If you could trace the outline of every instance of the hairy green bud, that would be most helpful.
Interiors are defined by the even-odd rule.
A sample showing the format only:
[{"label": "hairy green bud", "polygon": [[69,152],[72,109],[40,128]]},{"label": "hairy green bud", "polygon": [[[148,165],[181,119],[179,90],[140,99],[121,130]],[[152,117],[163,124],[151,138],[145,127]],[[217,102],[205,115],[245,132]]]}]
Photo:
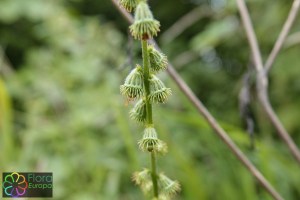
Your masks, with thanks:
[{"label": "hairy green bud", "polygon": [[150,68],[153,73],[158,73],[158,72],[166,69],[168,64],[167,56],[166,56],[162,53],[156,50],[153,45],[149,45],[148,48],[149,57],[150,61]]},{"label": "hairy green bud", "polygon": [[150,91],[149,100],[153,103],[165,103],[168,98],[172,93],[170,88],[166,88],[162,81],[157,77],[155,75],[151,75],[150,82]]},{"label": "hairy green bud", "polygon": [[126,97],[130,100],[133,100],[143,95],[143,75],[141,66],[138,65],[135,69],[132,70],[126,78],[124,84],[120,86],[120,91],[122,95]]},{"label": "hairy green bud", "polygon": [[137,6],[135,11],[134,22],[130,27],[130,28],[131,33],[135,39],[144,40],[151,38],[154,36],[156,36],[160,29],[160,22],[154,19],[151,11],[148,5],[145,1],[140,1]]},{"label": "hairy green bud", "polygon": [[138,172],[134,172],[132,179],[136,184],[140,186],[144,193],[146,193],[152,190],[153,186],[151,178],[151,171],[148,169],[143,169],[143,170]]},{"label": "hairy green bud", "polygon": [[142,169],[144,170],[138,172],[134,172],[133,176],[132,177],[133,181],[138,185],[141,185],[150,180],[151,180],[151,174],[150,170],[145,168],[146,169]]},{"label": "hairy green bud", "polygon": [[161,187],[162,191],[165,195],[171,196],[175,194],[180,191],[180,183],[179,185],[178,181],[174,181],[172,180],[162,173],[160,173],[159,176],[159,183]]},{"label": "hairy green bud", "polygon": [[139,146],[139,148],[143,151],[147,151],[151,152],[154,151],[162,154],[166,153],[167,149],[167,144],[162,141],[158,139],[156,131],[153,127],[147,127],[146,129],[145,127],[143,138],[138,142]]},{"label": "hairy green bud", "polygon": [[133,11],[136,7],[137,5],[137,0],[120,0],[120,5],[123,7],[129,12]]},{"label": "hairy green bud", "polygon": [[137,121],[138,122],[145,122],[146,120],[146,104],[144,99],[140,99],[136,104],[134,108],[131,110],[129,114],[131,119],[133,119]]}]

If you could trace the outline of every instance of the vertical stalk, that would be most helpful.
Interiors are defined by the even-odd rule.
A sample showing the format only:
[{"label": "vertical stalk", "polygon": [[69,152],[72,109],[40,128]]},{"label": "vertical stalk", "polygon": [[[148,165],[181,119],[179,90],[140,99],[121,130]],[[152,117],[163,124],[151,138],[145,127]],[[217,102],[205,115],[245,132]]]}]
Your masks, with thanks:
[{"label": "vertical stalk", "polygon": [[[152,112],[152,105],[149,100],[148,97],[150,93],[150,85],[149,80],[150,76],[149,65],[149,57],[147,49],[147,44],[148,46],[147,40],[142,40],[142,47],[143,63],[143,67],[144,83],[145,91],[146,111],[147,117],[146,126],[150,126],[153,125]],[[157,197],[158,197],[158,189],[156,163],[156,156],[154,151],[152,151],[151,154],[151,175],[152,179],[154,196]]]},{"label": "vertical stalk", "polygon": [[154,151],[152,151],[151,154],[151,174],[153,185],[154,196],[157,197],[158,197],[158,186],[157,179],[156,164],[156,155]]},{"label": "vertical stalk", "polygon": [[147,118],[146,125],[151,125],[153,124],[152,115],[152,106],[147,97],[150,93],[150,85],[149,80],[150,76],[149,67],[149,57],[147,49],[147,40],[142,40],[142,45],[143,63],[143,70],[144,80],[145,94],[146,108]]}]

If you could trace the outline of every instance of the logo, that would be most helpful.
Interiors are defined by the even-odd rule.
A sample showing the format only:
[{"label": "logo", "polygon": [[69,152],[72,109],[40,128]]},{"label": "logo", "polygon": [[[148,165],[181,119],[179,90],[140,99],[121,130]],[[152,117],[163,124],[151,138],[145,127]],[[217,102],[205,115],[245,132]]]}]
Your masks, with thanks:
[{"label": "logo", "polygon": [[4,174],[3,172],[2,191],[2,197],[9,198],[35,197],[52,197],[53,193],[53,177],[52,173],[48,173],[22,172],[5,172]]},{"label": "logo", "polygon": [[18,197],[23,196],[26,192],[27,187],[28,189],[28,183],[27,183],[25,178],[23,175],[19,175],[19,174],[15,172],[5,176],[3,184],[4,193],[9,196],[14,197]]}]

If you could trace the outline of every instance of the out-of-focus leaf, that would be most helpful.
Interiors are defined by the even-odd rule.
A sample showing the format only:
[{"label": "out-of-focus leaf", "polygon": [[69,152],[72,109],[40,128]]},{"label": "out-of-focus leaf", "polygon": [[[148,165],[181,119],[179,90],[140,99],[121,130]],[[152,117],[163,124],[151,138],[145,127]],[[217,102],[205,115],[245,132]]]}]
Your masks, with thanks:
[{"label": "out-of-focus leaf", "polygon": [[191,46],[193,49],[201,52],[202,51],[213,48],[218,45],[223,41],[226,39],[228,39],[233,36],[233,35],[236,31],[238,26],[238,20],[234,17],[227,17],[227,18],[220,20],[218,20],[208,25],[205,29],[205,30],[195,36],[191,41]]}]

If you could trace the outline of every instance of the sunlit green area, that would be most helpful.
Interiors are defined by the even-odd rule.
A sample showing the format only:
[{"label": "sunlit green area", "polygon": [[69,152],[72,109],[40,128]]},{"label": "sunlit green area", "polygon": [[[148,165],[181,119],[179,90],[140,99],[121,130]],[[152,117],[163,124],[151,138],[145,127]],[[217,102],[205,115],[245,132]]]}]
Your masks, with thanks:
[{"label": "sunlit green area", "polygon": [[[141,63],[141,52],[139,43],[128,35],[128,24],[109,0],[0,0],[0,172],[12,171],[27,172],[53,172],[54,179],[53,199],[88,200],[92,199],[107,200],[134,200],[147,199],[141,191],[132,181],[132,173],[149,165],[149,155],[140,151],[136,142],[142,137],[143,127],[130,120],[128,114],[134,102],[128,102],[119,94],[119,88],[128,73],[137,63]],[[251,148],[251,142],[239,109],[239,94],[243,84],[243,75],[251,65],[250,51],[234,0],[150,0],[149,3],[156,17],[162,24],[161,32],[157,40],[164,52],[183,78],[216,118],[236,143],[284,198],[290,200],[300,200],[300,173],[299,166],[270,123],[257,100],[254,71],[250,73],[251,101],[249,112],[254,121],[255,149]],[[174,93],[166,104],[154,106],[154,119],[159,136],[168,143],[169,153],[165,156],[158,157],[158,169],[181,183],[181,192],[173,199],[196,200],[267,200],[272,199],[236,158],[179,89],[165,71],[160,77]],[[270,75],[269,90],[270,98],[275,110],[296,144],[300,147],[300,59],[300,21],[298,17],[281,52],[276,61]],[[247,2],[258,38],[264,59],[268,56],[287,16],[291,5],[291,1],[275,0],[264,1],[252,0]],[[194,12],[190,26],[186,23],[180,24],[178,19]]]}]

